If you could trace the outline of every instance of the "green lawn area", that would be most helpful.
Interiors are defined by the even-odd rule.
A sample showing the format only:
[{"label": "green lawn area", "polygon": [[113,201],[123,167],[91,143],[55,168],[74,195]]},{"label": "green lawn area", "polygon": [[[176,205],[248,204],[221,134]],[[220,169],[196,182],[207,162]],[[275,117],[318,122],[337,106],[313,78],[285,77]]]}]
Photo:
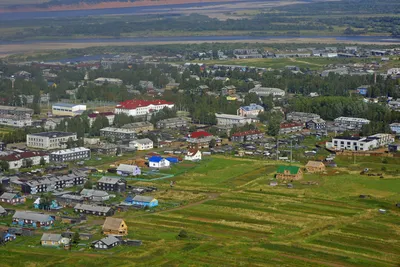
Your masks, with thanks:
[{"label": "green lawn area", "polygon": [[[305,174],[303,180],[293,182],[293,188],[287,188],[284,183],[272,188],[269,184],[274,176],[278,163],[271,161],[218,156],[212,156],[193,166],[182,163],[163,173],[175,174],[176,186],[169,188],[169,179],[150,182],[140,182],[130,181],[129,184],[158,186],[159,190],[153,194],[160,201],[160,206],[152,211],[136,211],[118,212],[114,216],[124,218],[129,228],[129,238],[143,240],[143,245],[139,247],[120,247],[105,251],[98,251],[85,247],[65,251],[58,249],[43,248],[38,245],[38,236],[11,243],[0,249],[3,266],[117,266],[342,266],[398,266],[400,247],[400,210],[394,206],[399,200],[400,178],[381,179],[377,177],[359,175],[348,159],[337,158],[339,169],[330,169],[324,174]],[[89,216],[89,222],[97,238],[101,237],[100,228],[102,218]],[[178,239],[177,234],[184,229],[188,234],[188,238]],[[363,194],[371,197],[363,199],[358,196]],[[386,165],[397,164],[394,159]],[[379,165],[378,159],[373,159],[373,163]],[[378,209],[388,210],[384,215]],[[307,185],[308,181],[314,181],[314,185]],[[369,163],[360,161],[360,165]]]}]

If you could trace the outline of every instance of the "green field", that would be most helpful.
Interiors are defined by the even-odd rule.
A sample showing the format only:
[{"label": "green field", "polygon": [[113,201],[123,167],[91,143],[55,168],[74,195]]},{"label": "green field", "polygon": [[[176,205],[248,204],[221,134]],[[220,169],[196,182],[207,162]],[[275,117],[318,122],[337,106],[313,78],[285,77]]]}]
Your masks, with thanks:
[{"label": "green field", "polygon": [[[362,160],[353,164],[345,158],[338,158],[338,169],[330,169],[324,174],[305,174],[304,179],[293,183],[294,188],[289,189],[283,183],[275,187],[268,186],[277,167],[277,162],[213,156],[190,168],[182,163],[166,173],[181,173],[172,179],[177,182],[174,188],[169,188],[169,180],[150,182],[128,182],[132,184],[153,185],[160,189],[155,194],[161,205],[153,211],[130,211],[118,213],[114,216],[125,218],[129,228],[129,238],[143,240],[142,247],[119,247],[105,251],[96,251],[84,246],[65,251],[58,249],[41,248],[38,244],[40,237],[21,238],[0,248],[1,266],[191,266],[398,266],[400,259],[400,210],[394,206],[399,200],[400,178],[383,179],[355,174],[369,161]],[[101,237],[99,218],[92,217],[88,227],[95,230],[96,237]],[[188,238],[178,240],[177,235],[182,229],[188,232]],[[398,160],[392,159],[387,165],[398,165]],[[385,214],[378,213],[381,208],[388,210]],[[371,196],[365,199],[358,197],[362,194]],[[307,186],[308,181],[317,182]]]}]

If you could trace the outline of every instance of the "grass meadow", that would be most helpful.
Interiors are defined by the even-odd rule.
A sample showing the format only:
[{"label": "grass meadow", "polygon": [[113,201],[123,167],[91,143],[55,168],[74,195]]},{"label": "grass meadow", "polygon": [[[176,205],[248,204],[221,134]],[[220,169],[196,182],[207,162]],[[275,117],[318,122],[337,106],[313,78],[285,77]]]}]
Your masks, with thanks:
[{"label": "grass meadow", "polygon": [[[129,238],[143,240],[143,245],[139,247],[119,247],[104,251],[96,251],[87,246],[66,251],[59,249],[42,248],[38,244],[40,236],[21,238],[0,248],[1,266],[218,266],[395,266],[400,266],[400,209],[395,206],[399,198],[400,179],[395,177],[387,178],[359,175],[355,169],[361,170],[366,162],[345,165],[346,159],[338,159],[339,168],[329,170],[324,174],[305,174],[303,180],[293,182],[293,188],[288,188],[284,183],[274,187],[269,186],[277,166],[276,162],[214,156],[190,168],[178,165],[169,172],[181,173],[173,178],[177,182],[173,188],[169,188],[169,179],[152,182],[136,182],[142,185],[153,185],[159,188],[156,194],[162,208],[153,211],[131,211],[116,213],[116,217],[124,218],[129,228]],[[93,230],[100,236],[101,219],[93,218]],[[182,229],[188,233],[188,238],[180,239],[176,237]],[[378,209],[385,209],[387,213],[381,214]],[[167,204],[180,202],[177,206]],[[370,195],[360,199],[359,195]]]}]

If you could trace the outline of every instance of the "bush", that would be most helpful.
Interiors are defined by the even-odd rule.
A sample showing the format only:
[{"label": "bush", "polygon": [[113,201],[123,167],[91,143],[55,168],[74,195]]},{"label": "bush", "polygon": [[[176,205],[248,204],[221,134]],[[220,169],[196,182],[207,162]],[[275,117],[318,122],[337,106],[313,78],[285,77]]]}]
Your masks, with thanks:
[{"label": "bush", "polygon": [[178,235],[179,240],[180,239],[184,239],[188,237],[188,235],[186,231],[185,230],[181,230],[179,234]]}]

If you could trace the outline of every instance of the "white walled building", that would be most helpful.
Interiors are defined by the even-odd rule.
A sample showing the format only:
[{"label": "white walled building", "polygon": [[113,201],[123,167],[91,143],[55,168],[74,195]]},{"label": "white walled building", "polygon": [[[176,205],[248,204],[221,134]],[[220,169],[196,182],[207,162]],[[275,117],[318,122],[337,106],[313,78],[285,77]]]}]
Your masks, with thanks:
[{"label": "white walled building", "polygon": [[153,149],[153,142],[152,140],[148,138],[143,138],[145,139],[140,139],[134,140],[129,143],[129,147],[136,148],[138,151],[147,150]]},{"label": "white walled building", "polygon": [[82,114],[82,112],[86,110],[86,105],[80,104],[59,103],[58,103],[52,105],[52,114],[55,116],[72,116],[70,117],[76,116]]},{"label": "white walled building", "polygon": [[258,115],[259,113],[264,112],[264,108],[262,106],[253,103],[248,106],[241,106],[237,111],[237,115],[244,117],[250,116],[254,116],[254,117]]},{"label": "white walled building", "polygon": [[175,106],[172,102],[168,102],[164,100],[138,100],[132,99],[134,100],[129,100],[122,102],[118,105],[116,106],[115,110],[115,114],[121,114],[123,113],[128,115],[129,116],[143,116],[151,113],[160,111],[161,110],[166,107],[171,109]]},{"label": "white walled building", "polygon": [[228,114],[223,114],[217,113],[215,114],[217,121],[217,125],[243,125],[247,123],[250,123],[258,121],[258,119],[249,118],[236,115]]},{"label": "white walled building", "polygon": [[9,168],[12,169],[18,169],[24,166],[24,161],[29,160],[31,160],[32,164],[32,166],[40,165],[40,161],[42,157],[45,161],[47,164],[49,161],[49,157],[47,153],[40,151],[26,151],[24,152],[16,152],[5,156],[1,156],[0,159],[2,161],[7,161],[9,164]]},{"label": "white walled building", "polygon": [[338,150],[362,151],[367,151],[382,147],[391,143],[394,142],[393,136],[389,134],[378,134],[367,137],[345,137],[341,136],[333,138],[331,142],[327,142],[326,145],[327,149]]},{"label": "white walled building", "polygon": [[249,90],[249,93],[255,93],[259,96],[267,96],[271,95],[274,97],[284,97],[285,95],[285,91],[281,89],[277,88],[258,87],[256,87]]},{"label": "white walled building", "polygon": [[56,151],[52,152],[50,155],[50,161],[53,162],[62,162],[80,160],[86,159],[90,159],[91,154],[90,149],[83,147],[77,147],[79,148],[74,148]]},{"label": "white walled building", "polygon": [[44,149],[55,149],[64,148],[66,147],[66,143],[70,138],[75,141],[77,140],[77,134],[75,133],[63,132],[44,132],[40,133],[28,134],[26,138],[26,143],[27,147],[30,147]]},{"label": "white walled building", "polygon": [[370,120],[362,118],[346,117],[339,117],[334,120],[335,125],[352,129],[358,129],[362,127],[362,126],[370,123]]}]

